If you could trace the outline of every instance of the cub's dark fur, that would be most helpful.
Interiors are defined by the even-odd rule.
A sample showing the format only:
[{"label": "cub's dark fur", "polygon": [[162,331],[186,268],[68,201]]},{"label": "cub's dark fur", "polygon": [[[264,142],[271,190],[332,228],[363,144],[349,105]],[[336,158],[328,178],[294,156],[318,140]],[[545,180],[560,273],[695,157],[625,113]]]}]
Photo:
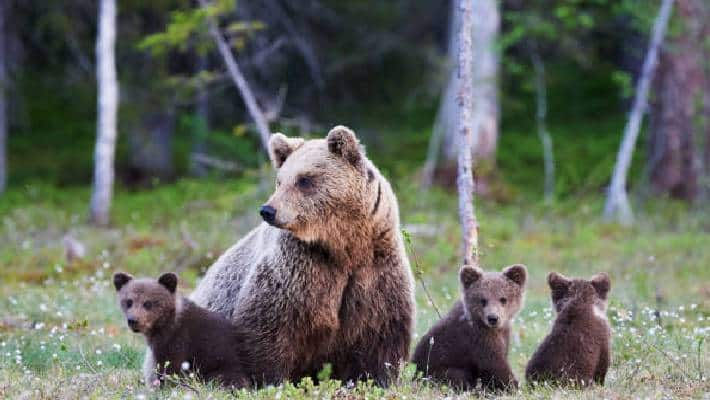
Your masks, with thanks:
[{"label": "cub's dark fur", "polygon": [[471,389],[476,387],[479,379],[483,387],[494,390],[517,387],[517,381],[507,361],[510,332],[510,321],[519,310],[523,301],[524,287],[527,275],[525,265],[514,265],[506,268],[501,272],[484,272],[480,268],[468,266],[462,267],[459,274],[462,288],[462,299],[455,304],[452,310],[425,334],[418,344],[413,357],[413,361],[424,375],[437,381],[447,383],[458,389]]},{"label": "cub's dark fur", "polygon": [[158,280],[148,279],[135,279],[126,273],[118,273],[112,278],[119,297],[121,309],[126,317],[128,325],[134,332],[143,334],[157,362],[158,378],[161,384],[166,375],[195,373],[204,380],[215,380],[226,386],[240,388],[250,386],[251,382],[244,368],[245,351],[238,329],[227,320],[199,306],[175,293],[178,279],[174,273],[167,273],[160,276]]},{"label": "cub's dark fur", "polygon": [[589,386],[594,382],[602,386],[611,360],[611,330],[606,317],[607,296],[610,289],[610,280],[606,273],[597,274],[589,280],[567,278],[553,271],[548,277],[552,300],[557,316],[550,334],[543,341],[527,365],[526,378],[528,382],[547,382],[552,384]]}]

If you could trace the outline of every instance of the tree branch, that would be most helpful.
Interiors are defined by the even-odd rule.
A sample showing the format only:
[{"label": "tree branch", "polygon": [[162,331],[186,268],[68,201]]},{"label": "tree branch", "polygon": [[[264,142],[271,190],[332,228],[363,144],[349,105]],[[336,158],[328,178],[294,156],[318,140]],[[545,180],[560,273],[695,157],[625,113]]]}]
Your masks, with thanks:
[{"label": "tree branch", "polygon": [[[219,51],[227,67],[229,74],[237,87],[247,107],[248,112],[254,121],[260,136],[261,141],[264,151],[268,153],[268,144],[270,133],[267,121],[259,107],[252,91],[242,73],[233,55],[230,47],[220,31],[216,21],[211,16],[207,20],[209,32],[215,41]],[[205,0],[198,0],[201,8],[208,9],[208,2]]]}]

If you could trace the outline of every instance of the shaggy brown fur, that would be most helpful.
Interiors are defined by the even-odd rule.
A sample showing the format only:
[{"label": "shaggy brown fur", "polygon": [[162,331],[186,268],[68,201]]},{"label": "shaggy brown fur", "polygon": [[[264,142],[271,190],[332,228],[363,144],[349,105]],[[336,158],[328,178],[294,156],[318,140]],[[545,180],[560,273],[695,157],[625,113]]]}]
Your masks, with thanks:
[{"label": "shaggy brown fur", "polygon": [[[285,379],[298,380],[305,376],[315,377],[326,362],[332,364],[332,376],[343,381],[371,378],[385,386],[402,361],[407,359],[414,320],[414,284],[400,231],[397,200],[388,182],[366,157],[354,133],[345,127],[339,126],[332,129],[326,139],[307,140],[287,138],[279,133],[270,139],[270,154],[277,172],[276,189],[266,204],[276,210],[273,225],[263,223],[225,253],[209,270],[191,297],[198,304],[216,312],[248,330],[248,345],[254,360],[263,360],[263,369],[256,372],[259,383],[276,383]],[[149,373],[152,360],[148,354],[146,365]]]},{"label": "shaggy brown fur", "polygon": [[548,277],[552,300],[557,316],[550,334],[546,337],[529,362],[526,371],[527,382],[547,382],[555,384],[588,386],[595,382],[603,386],[606,373],[611,361],[611,330],[606,317],[607,296],[610,289],[610,281],[607,273],[601,273],[594,276],[589,281],[581,279],[570,279],[552,271]]},{"label": "shaggy brown fur", "polygon": [[502,273],[486,272],[477,267],[466,266],[462,267],[459,274],[462,288],[462,300],[458,301],[450,312],[424,335],[417,346],[413,358],[418,370],[437,381],[447,383],[458,389],[471,389],[476,387],[479,380],[484,388],[491,389],[500,389],[517,387],[517,381],[511,370],[507,360],[508,347],[510,334],[510,321],[522,306],[525,282],[527,275],[526,268],[522,265],[514,265],[504,269]]},{"label": "shaggy brown fur", "polygon": [[204,380],[215,380],[224,385],[239,388],[250,386],[250,380],[242,365],[244,346],[237,329],[227,320],[194,304],[176,294],[177,276],[171,272],[161,275],[158,280],[148,279],[135,279],[126,273],[115,273],[113,280],[119,297],[120,305],[129,326],[134,332],[143,334],[157,364],[158,379],[161,384],[166,375],[195,373]]}]

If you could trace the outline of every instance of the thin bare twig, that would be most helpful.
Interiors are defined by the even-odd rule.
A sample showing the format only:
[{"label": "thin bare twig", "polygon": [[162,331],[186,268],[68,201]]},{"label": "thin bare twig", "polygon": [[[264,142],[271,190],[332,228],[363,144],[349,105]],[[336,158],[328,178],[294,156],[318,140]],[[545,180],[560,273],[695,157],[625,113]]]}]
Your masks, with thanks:
[{"label": "thin bare twig", "polygon": [[423,278],[423,271],[420,266],[416,253],[412,244],[410,235],[408,231],[402,229],[402,233],[404,237],[405,243],[407,248],[412,255],[414,261],[415,269],[415,276],[420,283],[425,294],[425,295],[437,314],[440,319],[442,316],[431,294]]}]

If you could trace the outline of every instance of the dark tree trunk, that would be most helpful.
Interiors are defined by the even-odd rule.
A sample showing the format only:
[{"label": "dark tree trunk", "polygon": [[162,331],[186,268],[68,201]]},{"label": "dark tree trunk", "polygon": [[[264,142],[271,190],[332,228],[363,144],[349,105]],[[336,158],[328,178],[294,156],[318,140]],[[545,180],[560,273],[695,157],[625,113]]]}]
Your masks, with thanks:
[{"label": "dark tree trunk", "polygon": [[[197,120],[193,126],[194,134],[194,142],[191,154],[191,158],[190,173],[195,176],[202,177],[208,173],[207,168],[202,164],[196,161],[196,157],[206,152],[206,141],[209,130],[209,91],[206,82],[201,82],[198,87],[195,98],[195,113]],[[197,67],[198,73],[206,72],[208,68],[208,61],[206,55],[202,54],[198,56],[198,63]]]},{"label": "dark tree trunk", "polygon": [[703,113],[704,81],[702,50],[702,35],[701,0],[677,0],[677,15],[682,24],[682,32],[669,40],[668,44],[661,54],[659,68],[654,84],[655,97],[651,105],[649,171],[652,185],[656,192],[678,198],[693,201],[698,197],[701,160],[700,144],[702,127],[697,124],[698,117]]},{"label": "dark tree trunk", "polygon": [[172,145],[175,126],[175,116],[174,111],[169,109],[148,114],[137,129],[130,136],[129,143],[131,148],[128,183],[132,185],[149,186],[153,184],[155,179],[162,181],[171,179],[174,175]]}]

